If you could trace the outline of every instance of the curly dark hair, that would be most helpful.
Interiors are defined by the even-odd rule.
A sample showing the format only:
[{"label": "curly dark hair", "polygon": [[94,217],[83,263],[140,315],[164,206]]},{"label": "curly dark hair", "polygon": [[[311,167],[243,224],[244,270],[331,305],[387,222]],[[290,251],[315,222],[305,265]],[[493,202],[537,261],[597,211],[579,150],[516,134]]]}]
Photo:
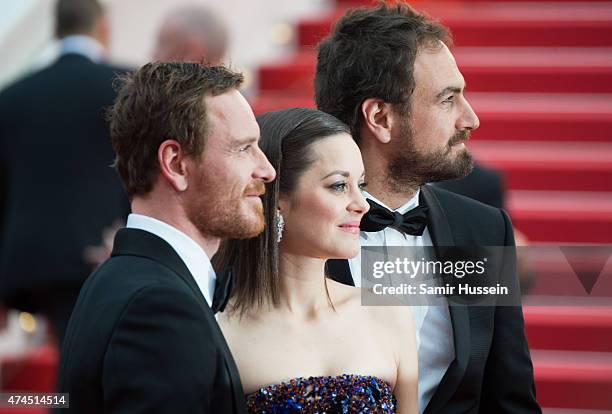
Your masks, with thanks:
[{"label": "curly dark hair", "polygon": [[337,21],[330,35],[321,41],[318,46],[318,56],[315,79],[316,104],[319,109],[332,115],[349,125],[353,137],[358,143],[361,123],[360,106],[367,98],[378,98],[393,105],[396,111],[406,113],[410,108],[410,101],[415,85],[413,70],[416,56],[419,49],[424,47],[439,48],[441,41],[450,46],[452,42],[449,30],[422,13],[418,13],[407,4],[395,2],[391,4],[382,2],[376,7],[367,7],[352,9]]},{"label": "curly dark hair", "polygon": [[215,96],[240,86],[243,81],[243,75],[222,66],[213,67],[198,63],[174,62],[156,62],[147,64],[135,71],[119,78],[121,85],[115,102],[108,112],[111,140],[116,155],[115,166],[123,182],[129,196],[146,194],[151,190],[159,172],[157,153],[160,144],[167,139],[177,140],[186,155],[197,156],[203,152],[207,130],[205,96]]}]

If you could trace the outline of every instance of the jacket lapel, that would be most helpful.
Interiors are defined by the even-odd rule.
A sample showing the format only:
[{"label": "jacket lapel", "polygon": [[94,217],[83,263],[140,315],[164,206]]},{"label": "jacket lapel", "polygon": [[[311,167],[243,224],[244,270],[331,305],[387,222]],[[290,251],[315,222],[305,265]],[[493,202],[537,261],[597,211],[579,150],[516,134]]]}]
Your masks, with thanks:
[{"label": "jacket lapel", "polygon": [[175,273],[186,283],[196,296],[204,312],[211,321],[219,345],[226,354],[225,364],[229,373],[233,395],[237,412],[243,412],[242,407],[244,397],[238,371],[228,346],[211,309],[186,265],[171,246],[166,241],[151,233],[138,229],[123,228],[117,232],[111,256],[117,256],[126,255],[144,257],[150,259],[167,267]]},{"label": "jacket lapel", "polygon": [[[426,414],[438,412],[453,395],[460,383],[466,370],[470,355],[470,328],[468,308],[463,305],[454,304],[449,306],[449,310],[451,318],[455,351],[455,358],[447,370],[424,412]],[[444,257],[444,246],[452,246],[456,244],[446,215],[435,193],[429,185],[421,186],[422,201],[429,207],[429,215],[428,228],[437,256]]]},{"label": "jacket lapel", "polygon": [[144,230],[125,228],[118,231],[114,243],[113,250],[110,256],[117,256],[126,255],[144,257],[150,259],[167,267],[179,276],[189,287],[198,298],[203,309],[212,313],[203,295],[185,264],[172,247],[166,241],[151,233]]}]

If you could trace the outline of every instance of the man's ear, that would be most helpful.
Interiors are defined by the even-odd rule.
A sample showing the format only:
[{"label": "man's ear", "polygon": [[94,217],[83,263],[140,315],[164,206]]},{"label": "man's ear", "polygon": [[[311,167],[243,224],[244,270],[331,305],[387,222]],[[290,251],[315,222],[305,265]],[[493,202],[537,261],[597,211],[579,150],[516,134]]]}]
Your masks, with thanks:
[{"label": "man's ear", "polygon": [[103,13],[98,19],[95,24],[94,31],[94,38],[100,43],[104,46],[104,48],[108,50],[110,46],[110,41],[111,33],[110,22],[108,14]]},{"label": "man's ear", "polygon": [[392,120],[391,105],[378,98],[367,98],[361,105],[361,114],[363,118],[362,128],[364,128],[370,132],[379,142],[386,144],[391,140],[391,132]]},{"label": "man's ear", "polygon": [[180,144],[174,140],[166,140],[159,145],[158,152],[158,160],[162,177],[177,191],[181,192],[186,190],[188,186],[188,178],[187,163],[188,161],[183,152]]}]

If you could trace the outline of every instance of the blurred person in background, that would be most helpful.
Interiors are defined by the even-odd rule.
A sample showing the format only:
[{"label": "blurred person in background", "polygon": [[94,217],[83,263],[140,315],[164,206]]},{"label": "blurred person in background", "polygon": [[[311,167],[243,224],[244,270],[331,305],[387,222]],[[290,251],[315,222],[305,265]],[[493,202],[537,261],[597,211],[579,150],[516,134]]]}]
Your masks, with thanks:
[{"label": "blurred person in background", "polygon": [[484,166],[475,161],[473,170],[466,176],[462,178],[437,182],[432,184],[449,191],[469,197],[488,205],[498,208],[505,208],[505,194],[506,190],[503,176],[500,172],[494,169]]},{"label": "blurred person in background", "polygon": [[53,64],[16,82],[0,93],[0,220],[0,296],[5,305],[29,312],[40,312],[48,318],[55,331],[57,339],[61,342],[72,308],[82,284],[95,265],[102,259],[96,246],[101,246],[108,230],[125,219],[129,210],[129,204],[115,171],[110,167],[114,158],[104,114],[106,107],[112,105],[115,95],[111,81],[120,70],[103,63],[109,40],[109,24],[103,8],[96,0],[58,0],[56,7],[56,35],[60,43],[60,56]]},{"label": "blurred person in background", "polygon": [[157,39],[152,59],[159,61],[165,61],[206,62],[212,65],[220,64],[226,53],[228,42],[228,32],[222,20],[210,9],[195,5],[178,8],[166,16],[162,23]]},{"label": "blurred person in background", "polygon": [[[507,210],[506,201],[506,187],[503,173],[495,169],[480,164],[475,161],[473,170],[466,177],[433,183],[433,185],[444,189],[476,200],[496,208]],[[536,275],[534,267],[524,249],[517,248],[517,272],[520,285],[521,293],[525,294],[534,286],[536,279]],[[517,247],[529,246],[529,240],[525,234],[514,228],[514,236]]]}]

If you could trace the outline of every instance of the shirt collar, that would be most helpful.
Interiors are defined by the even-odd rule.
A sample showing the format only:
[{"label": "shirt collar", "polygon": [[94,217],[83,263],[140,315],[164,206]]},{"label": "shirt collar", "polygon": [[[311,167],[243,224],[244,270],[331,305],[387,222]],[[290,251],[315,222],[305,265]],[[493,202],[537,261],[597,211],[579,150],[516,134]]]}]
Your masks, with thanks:
[{"label": "shirt collar", "polygon": [[216,279],[216,276],[210,260],[204,251],[195,241],[179,230],[172,226],[166,223],[148,216],[133,213],[128,216],[126,227],[147,231],[158,236],[170,244],[185,264],[192,275],[206,300],[211,307]]},{"label": "shirt collar", "polygon": [[59,42],[60,55],[73,54],[77,54],[85,57],[97,63],[97,62],[101,61],[105,51],[103,45],[91,37],[83,35],[71,35],[62,38]]},{"label": "shirt collar", "polygon": [[392,209],[382,202],[375,197],[365,191],[363,193],[365,197],[372,200],[391,211],[396,211],[402,214],[419,206],[419,197],[421,189],[419,187],[413,196],[405,203],[396,209]]}]

